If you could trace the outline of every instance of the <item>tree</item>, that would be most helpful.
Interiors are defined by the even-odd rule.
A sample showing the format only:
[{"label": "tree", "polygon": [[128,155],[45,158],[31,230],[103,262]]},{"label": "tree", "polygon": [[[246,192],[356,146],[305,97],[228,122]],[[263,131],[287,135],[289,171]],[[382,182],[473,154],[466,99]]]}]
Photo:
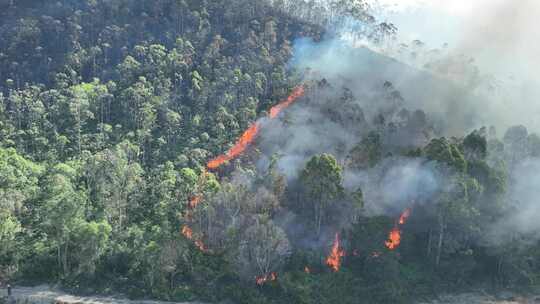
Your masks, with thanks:
[{"label": "tree", "polygon": [[22,253],[20,240],[19,236],[23,233],[23,226],[21,222],[24,218],[23,211],[33,206],[33,203],[39,193],[38,181],[44,169],[39,165],[27,160],[17,153],[15,149],[6,149],[0,148],[0,268],[5,270],[0,272],[0,276],[7,276],[7,279],[18,270],[19,261],[22,257]]},{"label": "tree", "polygon": [[363,169],[370,168],[374,166],[379,162],[382,157],[382,145],[381,138],[379,134],[375,132],[371,132],[349,152],[348,160],[351,167],[356,168]]},{"label": "tree", "polygon": [[485,137],[481,135],[477,130],[464,138],[463,143],[463,148],[466,159],[471,160],[478,159],[482,160],[486,158],[487,154],[487,141]]},{"label": "tree", "polygon": [[129,142],[123,142],[112,149],[108,149],[89,158],[86,165],[85,177],[87,181],[89,197],[94,205],[94,213],[97,218],[105,218],[112,226],[115,233],[122,231],[129,220],[130,211],[138,207],[137,202],[138,194],[143,188],[144,181],[142,176],[143,170],[137,161],[138,155],[138,149]]},{"label": "tree", "polygon": [[17,264],[18,260],[17,251],[18,243],[16,237],[22,230],[21,224],[16,217],[7,210],[2,210],[0,213],[0,264],[5,271],[0,271],[0,277],[10,277],[13,273],[14,268]]},{"label": "tree", "polygon": [[43,217],[41,220],[41,228],[52,241],[49,245],[46,239],[42,241],[48,246],[55,248],[58,267],[62,272],[63,276],[66,277],[70,275],[76,261],[72,260],[74,247],[73,242],[75,235],[75,231],[80,228],[87,202],[85,192],[78,190],[74,182],[76,175],[76,171],[72,167],[63,164],[57,166],[47,173],[45,180],[46,185],[43,190],[42,197],[43,203],[39,214]]},{"label": "tree", "polygon": [[509,128],[505,134],[503,138],[504,145],[505,149],[505,158],[509,166],[512,167],[518,163],[527,156],[528,152],[528,131],[526,127],[520,125],[518,126],[514,126]]},{"label": "tree", "polygon": [[77,266],[73,271],[77,275],[81,274],[87,276],[92,276],[95,272],[97,263],[104,254],[109,246],[109,241],[112,228],[106,221],[97,222],[93,221],[88,222],[82,219],[76,219],[73,228],[73,236],[71,241],[73,249],[71,251],[73,255],[71,263]]},{"label": "tree", "polygon": [[326,154],[314,156],[310,159],[300,174],[300,180],[305,196],[305,201],[302,205],[311,209],[313,217],[313,223],[318,236],[326,215],[333,204],[341,198],[343,194],[342,179],[342,169],[332,155]]},{"label": "tree", "polygon": [[233,252],[231,257],[237,266],[240,273],[245,280],[253,280],[257,277],[270,275],[270,273],[278,271],[280,266],[285,262],[285,258],[290,254],[290,246],[285,232],[271,221],[263,216],[257,216],[255,220],[254,224],[241,233],[238,252]]},{"label": "tree", "polygon": [[445,165],[457,171],[463,173],[466,171],[467,165],[466,161],[463,155],[459,149],[456,145],[451,143],[445,138],[441,138],[439,139],[434,139],[425,147],[424,152],[425,155],[428,159],[436,161],[440,164]]}]

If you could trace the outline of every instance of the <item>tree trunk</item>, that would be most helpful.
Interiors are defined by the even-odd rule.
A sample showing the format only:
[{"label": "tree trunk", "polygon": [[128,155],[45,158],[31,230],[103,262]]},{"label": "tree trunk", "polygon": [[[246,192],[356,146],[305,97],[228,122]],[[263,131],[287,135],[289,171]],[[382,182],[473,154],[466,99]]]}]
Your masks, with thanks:
[{"label": "tree trunk", "polygon": [[503,266],[503,262],[504,258],[503,255],[500,256],[497,262],[497,272],[496,277],[497,275],[497,280],[496,280],[499,286],[503,286],[504,288],[504,279]]},{"label": "tree trunk", "polygon": [[68,270],[68,246],[69,242],[66,242],[62,259],[63,268],[64,276],[67,276],[69,271]]},{"label": "tree trunk", "polygon": [[58,267],[61,268],[62,268],[62,261],[61,248],[60,241],[57,246],[57,257]]},{"label": "tree trunk", "polygon": [[433,230],[431,229],[429,229],[428,237],[427,252],[427,257],[430,257],[431,255],[432,250],[432,246]]},{"label": "tree trunk", "polygon": [[318,237],[320,234],[322,222],[322,204],[321,202],[317,202],[315,206],[315,226],[317,234]]},{"label": "tree trunk", "polygon": [[437,247],[437,251],[435,263],[436,267],[438,267],[440,263],[440,259],[441,255],[445,229],[444,224],[444,218],[442,214],[440,214],[439,217],[439,234]]}]

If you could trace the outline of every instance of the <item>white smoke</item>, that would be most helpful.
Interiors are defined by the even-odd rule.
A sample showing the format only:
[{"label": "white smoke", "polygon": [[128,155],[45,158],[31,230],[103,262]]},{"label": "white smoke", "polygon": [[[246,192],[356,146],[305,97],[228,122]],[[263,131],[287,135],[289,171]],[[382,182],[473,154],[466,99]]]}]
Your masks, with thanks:
[{"label": "white smoke", "polygon": [[433,162],[429,162],[421,159],[411,159],[398,157],[385,159],[374,168],[362,172],[346,171],[344,183],[345,187],[353,189],[360,186],[364,192],[366,215],[397,215],[407,208],[431,202],[436,193],[442,189],[445,183],[442,176],[438,174]]},{"label": "white smoke", "polygon": [[[478,110],[489,124],[504,129],[512,125],[523,124],[535,132],[540,131],[540,92],[539,88],[540,78],[537,72],[540,67],[540,33],[535,26],[540,16],[540,2],[533,0],[516,1],[510,0],[477,0],[473,1],[457,0],[453,1],[433,0],[407,0],[399,2],[402,9],[385,15],[389,22],[394,22],[399,30],[395,49],[388,53],[412,65],[421,66],[426,63],[436,63],[427,68],[466,86],[472,84],[484,98],[475,101]],[[416,38],[426,43],[420,49],[411,43]],[[386,0],[386,4],[398,1]],[[403,45],[407,46],[404,51]],[[463,59],[460,64],[459,58]]]},{"label": "white smoke", "polygon": [[535,241],[539,239],[540,227],[540,200],[540,159],[536,158],[530,158],[523,161],[515,167],[510,177],[510,183],[506,198],[509,208],[505,216],[502,217],[492,225],[489,233],[490,241],[497,243],[511,241],[520,236],[526,236],[531,241]]}]

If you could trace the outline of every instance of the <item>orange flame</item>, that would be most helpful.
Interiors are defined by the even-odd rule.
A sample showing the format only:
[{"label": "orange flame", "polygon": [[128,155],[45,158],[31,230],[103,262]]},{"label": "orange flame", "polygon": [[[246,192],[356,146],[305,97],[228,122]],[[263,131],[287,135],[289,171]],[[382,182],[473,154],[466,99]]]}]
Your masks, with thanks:
[{"label": "orange flame", "polygon": [[304,267],[304,272],[308,274],[311,274],[311,269],[307,266]]},{"label": "orange flame", "polygon": [[207,252],[207,249],[204,244],[201,240],[194,240],[193,232],[193,231],[189,226],[185,225],[182,228],[182,233],[187,239],[192,240],[193,240],[196,247],[203,252]]},{"label": "orange flame", "polygon": [[339,271],[341,264],[341,258],[345,255],[344,251],[340,248],[340,244],[339,235],[340,234],[336,233],[334,242],[330,254],[327,258],[326,260],[326,264],[335,272]]},{"label": "orange flame", "polygon": [[305,89],[303,85],[294,88],[294,89],[290,96],[286,99],[282,101],[270,109],[270,113],[269,114],[270,118],[274,119],[275,118],[285,109],[295,102],[298,98],[302,97],[305,93]]},{"label": "orange flame", "polygon": [[182,229],[182,233],[187,239],[192,240],[193,238],[193,232],[191,228],[186,225],[184,225]]},{"label": "orange flame", "polygon": [[233,159],[244,152],[249,145],[254,141],[259,131],[260,127],[258,122],[255,122],[246,130],[234,146],[230,149],[224,154],[217,157],[208,162],[207,167],[210,169],[215,169],[219,167],[224,163]]},{"label": "orange flame", "polygon": [[270,274],[266,274],[262,276],[258,277],[256,277],[256,284],[260,286],[264,284],[269,281],[276,281],[277,279],[277,273],[275,272],[271,272]]},{"label": "orange flame", "polygon": [[[255,122],[247,129],[233,147],[224,154],[217,157],[209,161],[207,165],[207,169],[216,169],[226,162],[231,160],[242,154],[250,144],[254,141],[260,130],[260,122]],[[282,101],[270,109],[269,117],[272,119],[276,118],[282,111],[288,107],[298,99],[305,94],[305,89],[303,85],[296,87],[288,98]]]},{"label": "orange flame", "polygon": [[[396,227],[395,227],[390,231],[388,240],[385,243],[386,247],[391,250],[395,250],[400,245],[401,241],[401,232],[397,226],[396,224]],[[411,209],[408,208],[401,214],[399,219],[398,222],[399,225],[404,225],[410,216],[411,214]]]},{"label": "orange flame", "polygon": [[400,244],[401,240],[401,231],[398,229],[400,228],[395,227],[395,228],[391,230],[389,234],[389,238],[385,243],[386,247],[391,250],[393,250],[397,248]]},{"label": "orange flame", "polygon": [[202,198],[202,196],[198,195],[197,196],[193,196],[189,201],[189,207],[192,209],[196,208],[199,203],[201,202]]},{"label": "orange flame", "polygon": [[204,244],[201,240],[195,240],[194,245],[195,243],[195,245],[199,250],[203,252],[207,252],[207,250]]},{"label": "orange flame", "polygon": [[410,217],[411,211],[411,209],[406,209],[402,214],[400,217],[399,222],[400,225],[404,225],[409,217]]}]

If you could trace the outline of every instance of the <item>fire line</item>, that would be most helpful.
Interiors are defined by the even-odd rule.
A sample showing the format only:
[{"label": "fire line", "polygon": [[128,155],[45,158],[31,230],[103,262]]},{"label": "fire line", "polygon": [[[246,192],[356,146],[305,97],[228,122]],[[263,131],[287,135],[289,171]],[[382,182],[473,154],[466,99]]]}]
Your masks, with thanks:
[{"label": "fire line", "polygon": [[[252,144],[256,138],[259,132],[261,127],[259,122],[255,122],[245,131],[232,148],[231,148],[224,154],[218,156],[207,163],[207,169],[216,169],[223,165],[226,162],[234,159],[244,153],[248,146]],[[305,89],[304,84],[296,87],[288,97],[270,109],[269,116],[270,119],[274,119],[284,110],[305,94]]]}]

